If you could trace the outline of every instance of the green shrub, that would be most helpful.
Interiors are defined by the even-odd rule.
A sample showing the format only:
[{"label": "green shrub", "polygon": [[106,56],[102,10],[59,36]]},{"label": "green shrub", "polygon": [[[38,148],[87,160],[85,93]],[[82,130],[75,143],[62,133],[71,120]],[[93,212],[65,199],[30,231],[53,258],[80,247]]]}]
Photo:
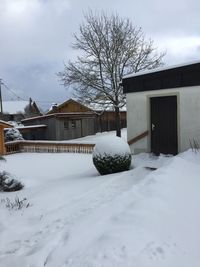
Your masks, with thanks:
[{"label": "green shrub", "polygon": [[111,136],[103,138],[97,142],[94,148],[93,155],[93,162],[96,168],[101,175],[115,173],[124,171],[129,170],[131,163],[131,154],[130,149],[128,145],[122,138],[114,136]]},{"label": "green shrub", "polygon": [[109,174],[114,173],[120,172],[124,171],[129,170],[131,163],[131,154],[127,154],[129,153],[122,155],[107,155],[105,154],[104,156],[98,155],[93,157],[93,162],[96,168],[101,175]]}]

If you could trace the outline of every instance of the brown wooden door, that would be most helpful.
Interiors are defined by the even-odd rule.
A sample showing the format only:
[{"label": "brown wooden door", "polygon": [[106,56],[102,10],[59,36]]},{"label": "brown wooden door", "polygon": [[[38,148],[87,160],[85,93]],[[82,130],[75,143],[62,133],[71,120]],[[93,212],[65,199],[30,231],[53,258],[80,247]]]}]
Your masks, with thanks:
[{"label": "brown wooden door", "polygon": [[166,154],[174,154],[174,155],[178,153],[177,128],[177,96],[167,96],[165,97],[154,97],[150,99],[151,124],[151,152],[157,155],[161,153]]}]

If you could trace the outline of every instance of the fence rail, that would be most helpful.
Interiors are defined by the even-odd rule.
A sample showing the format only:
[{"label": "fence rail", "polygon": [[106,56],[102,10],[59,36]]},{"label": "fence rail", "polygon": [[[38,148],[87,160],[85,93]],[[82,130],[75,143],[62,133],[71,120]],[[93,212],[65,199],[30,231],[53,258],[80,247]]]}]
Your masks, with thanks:
[{"label": "fence rail", "polygon": [[147,136],[148,136],[149,132],[150,131],[146,131],[137,136],[128,141],[128,144],[131,145],[144,138]]},{"label": "fence rail", "polygon": [[62,143],[46,142],[38,141],[40,142],[22,141],[15,141],[13,142],[9,142],[5,143],[6,150],[6,154],[11,154],[19,152],[27,152],[48,153],[84,153],[89,154],[93,152],[94,144],[74,143]]}]

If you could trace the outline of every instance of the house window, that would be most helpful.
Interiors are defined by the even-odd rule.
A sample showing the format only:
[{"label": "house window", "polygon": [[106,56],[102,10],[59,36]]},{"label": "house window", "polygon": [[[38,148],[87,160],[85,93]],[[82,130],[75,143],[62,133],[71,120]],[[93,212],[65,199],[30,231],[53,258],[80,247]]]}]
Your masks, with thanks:
[{"label": "house window", "polygon": [[76,129],[76,120],[65,120],[64,123],[64,128],[65,130]]},{"label": "house window", "polygon": [[76,121],[75,120],[71,120],[71,127],[72,129],[76,129]]},{"label": "house window", "polygon": [[64,122],[64,129],[67,130],[69,129],[69,122],[70,121],[66,120]]}]

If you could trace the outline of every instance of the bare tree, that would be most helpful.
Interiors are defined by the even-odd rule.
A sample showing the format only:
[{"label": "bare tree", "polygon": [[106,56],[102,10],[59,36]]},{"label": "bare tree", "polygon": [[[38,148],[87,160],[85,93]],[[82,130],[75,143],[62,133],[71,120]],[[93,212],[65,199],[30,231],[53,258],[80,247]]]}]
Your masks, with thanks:
[{"label": "bare tree", "polygon": [[74,87],[75,96],[84,103],[97,103],[103,105],[111,105],[115,111],[116,131],[117,136],[121,136],[120,121],[120,108],[125,105],[125,99],[120,82],[123,76],[127,74],[137,72],[142,70],[156,68],[162,64],[162,59],[165,53],[158,53],[151,40],[145,40],[145,36],[141,28],[133,26],[130,20],[121,18],[116,13],[110,16],[103,12],[99,14],[95,14],[91,11],[84,15],[85,22],[80,25],[78,34],[74,34],[75,41],[72,47],[80,52],[75,62],[69,61],[64,67],[64,71],[58,73],[65,86],[69,88],[73,85]]}]

